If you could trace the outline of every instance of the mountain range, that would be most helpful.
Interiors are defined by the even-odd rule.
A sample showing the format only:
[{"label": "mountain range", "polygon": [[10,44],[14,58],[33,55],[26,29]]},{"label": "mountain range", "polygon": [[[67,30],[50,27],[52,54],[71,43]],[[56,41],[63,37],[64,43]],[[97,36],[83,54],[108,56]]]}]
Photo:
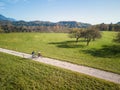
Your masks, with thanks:
[{"label": "mountain range", "polygon": [[0,20],[12,21],[16,21],[16,20],[12,18],[8,18],[0,14]]},{"label": "mountain range", "polygon": [[120,22],[116,23],[119,25],[120,25]]},{"label": "mountain range", "polygon": [[57,25],[70,28],[86,28],[90,26],[91,26],[91,24],[79,22],[73,21],[62,21],[54,23],[55,22],[43,21],[29,21],[29,22],[22,20],[18,20],[18,21],[13,18],[8,18],[2,15],[0,15],[0,22],[2,22],[4,24],[8,24],[8,22],[12,24],[12,25],[19,26],[57,26]]},{"label": "mountain range", "polygon": [[[12,24],[10,25],[19,26],[60,26],[70,28],[86,28],[91,26],[92,25],[88,23],[84,23],[75,21],[61,21],[54,23],[56,22],[44,21],[37,21],[39,20],[35,21],[29,21],[29,22],[22,20],[17,20],[13,18],[9,18],[4,16],[0,14],[0,24],[5,25]],[[118,25],[120,25],[120,22],[117,22],[119,23],[115,23]]]}]

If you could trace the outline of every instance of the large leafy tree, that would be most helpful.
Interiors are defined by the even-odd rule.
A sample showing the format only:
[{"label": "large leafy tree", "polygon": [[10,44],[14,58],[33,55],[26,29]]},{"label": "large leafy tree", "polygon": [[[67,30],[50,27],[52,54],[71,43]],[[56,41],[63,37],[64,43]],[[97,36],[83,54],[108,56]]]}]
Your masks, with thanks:
[{"label": "large leafy tree", "polygon": [[101,34],[99,30],[92,28],[87,29],[86,31],[84,31],[82,35],[84,35],[81,37],[84,37],[86,39],[87,45],[88,46],[91,40],[95,40],[97,38],[101,38]]},{"label": "large leafy tree", "polygon": [[70,37],[75,38],[76,38],[76,42],[78,42],[79,38],[85,38],[86,42],[87,42],[87,46],[88,46],[91,40],[95,40],[97,38],[101,38],[101,34],[100,31],[91,27],[92,28],[84,29],[77,29],[79,28],[75,29],[72,29],[70,33]]},{"label": "large leafy tree", "polygon": [[70,30],[70,33],[69,37],[72,38],[76,38],[76,42],[78,42],[79,38],[83,37],[82,36],[82,32],[85,30],[81,28],[74,28]]}]

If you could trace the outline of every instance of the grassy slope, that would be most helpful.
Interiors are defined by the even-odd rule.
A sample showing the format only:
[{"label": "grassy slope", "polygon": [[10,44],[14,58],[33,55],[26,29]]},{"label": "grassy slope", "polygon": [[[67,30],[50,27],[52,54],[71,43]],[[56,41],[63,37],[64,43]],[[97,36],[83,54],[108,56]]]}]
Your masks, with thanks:
[{"label": "grassy slope", "polygon": [[[103,32],[103,38],[93,42],[87,47],[85,42],[80,42],[76,44],[74,41],[76,39],[72,39],[68,37],[68,34],[58,33],[19,33],[1,34],[0,37],[0,47],[11,49],[23,52],[30,53],[34,50],[37,52],[37,51],[41,51],[43,55],[49,57],[67,61],[74,63],[88,66],[97,68],[114,72],[120,74],[120,45],[118,45],[112,42],[112,40],[115,34],[114,32]],[[118,53],[115,53],[116,52]]]},{"label": "grassy slope", "polygon": [[51,66],[36,62],[31,60],[25,59],[10,55],[2,53],[0,53],[0,89],[3,90],[120,90],[120,85],[112,83],[102,80],[98,79],[88,76],[81,74],[80,74],[66,70],[65,70]]}]

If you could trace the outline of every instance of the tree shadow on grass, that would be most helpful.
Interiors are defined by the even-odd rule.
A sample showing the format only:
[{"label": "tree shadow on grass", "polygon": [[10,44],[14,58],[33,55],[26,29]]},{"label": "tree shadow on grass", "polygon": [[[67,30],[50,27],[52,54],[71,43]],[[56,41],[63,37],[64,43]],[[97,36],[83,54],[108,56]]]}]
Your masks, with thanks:
[{"label": "tree shadow on grass", "polygon": [[82,48],[86,46],[84,45],[80,45],[79,42],[77,44],[76,41],[66,41],[62,42],[52,42],[48,44],[53,44],[60,48]]},{"label": "tree shadow on grass", "polygon": [[96,57],[110,58],[116,57],[120,57],[120,45],[114,45],[110,46],[104,45],[104,47],[103,45],[101,49],[95,49],[87,50],[83,50],[84,53],[88,53]]}]

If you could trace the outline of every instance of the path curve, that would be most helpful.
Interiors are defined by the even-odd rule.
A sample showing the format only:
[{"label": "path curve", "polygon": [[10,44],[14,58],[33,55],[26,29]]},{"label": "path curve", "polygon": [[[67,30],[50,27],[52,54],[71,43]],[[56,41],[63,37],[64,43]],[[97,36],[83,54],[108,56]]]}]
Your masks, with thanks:
[{"label": "path curve", "polygon": [[10,54],[17,56],[31,59],[37,61],[48,64],[59,67],[63,68],[77,72],[85,74],[99,78],[110,81],[115,83],[119,83],[120,85],[120,75],[118,74],[113,73],[105,71],[104,71],[97,69],[92,68],[84,66],[82,66],[66,62],[53,59],[47,58],[41,57],[43,58],[38,57],[40,58],[31,58],[31,55],[29,54],[24,53],[20,52],[18,52],[11,50],[0,48],[0,52],[2,52]]}]

